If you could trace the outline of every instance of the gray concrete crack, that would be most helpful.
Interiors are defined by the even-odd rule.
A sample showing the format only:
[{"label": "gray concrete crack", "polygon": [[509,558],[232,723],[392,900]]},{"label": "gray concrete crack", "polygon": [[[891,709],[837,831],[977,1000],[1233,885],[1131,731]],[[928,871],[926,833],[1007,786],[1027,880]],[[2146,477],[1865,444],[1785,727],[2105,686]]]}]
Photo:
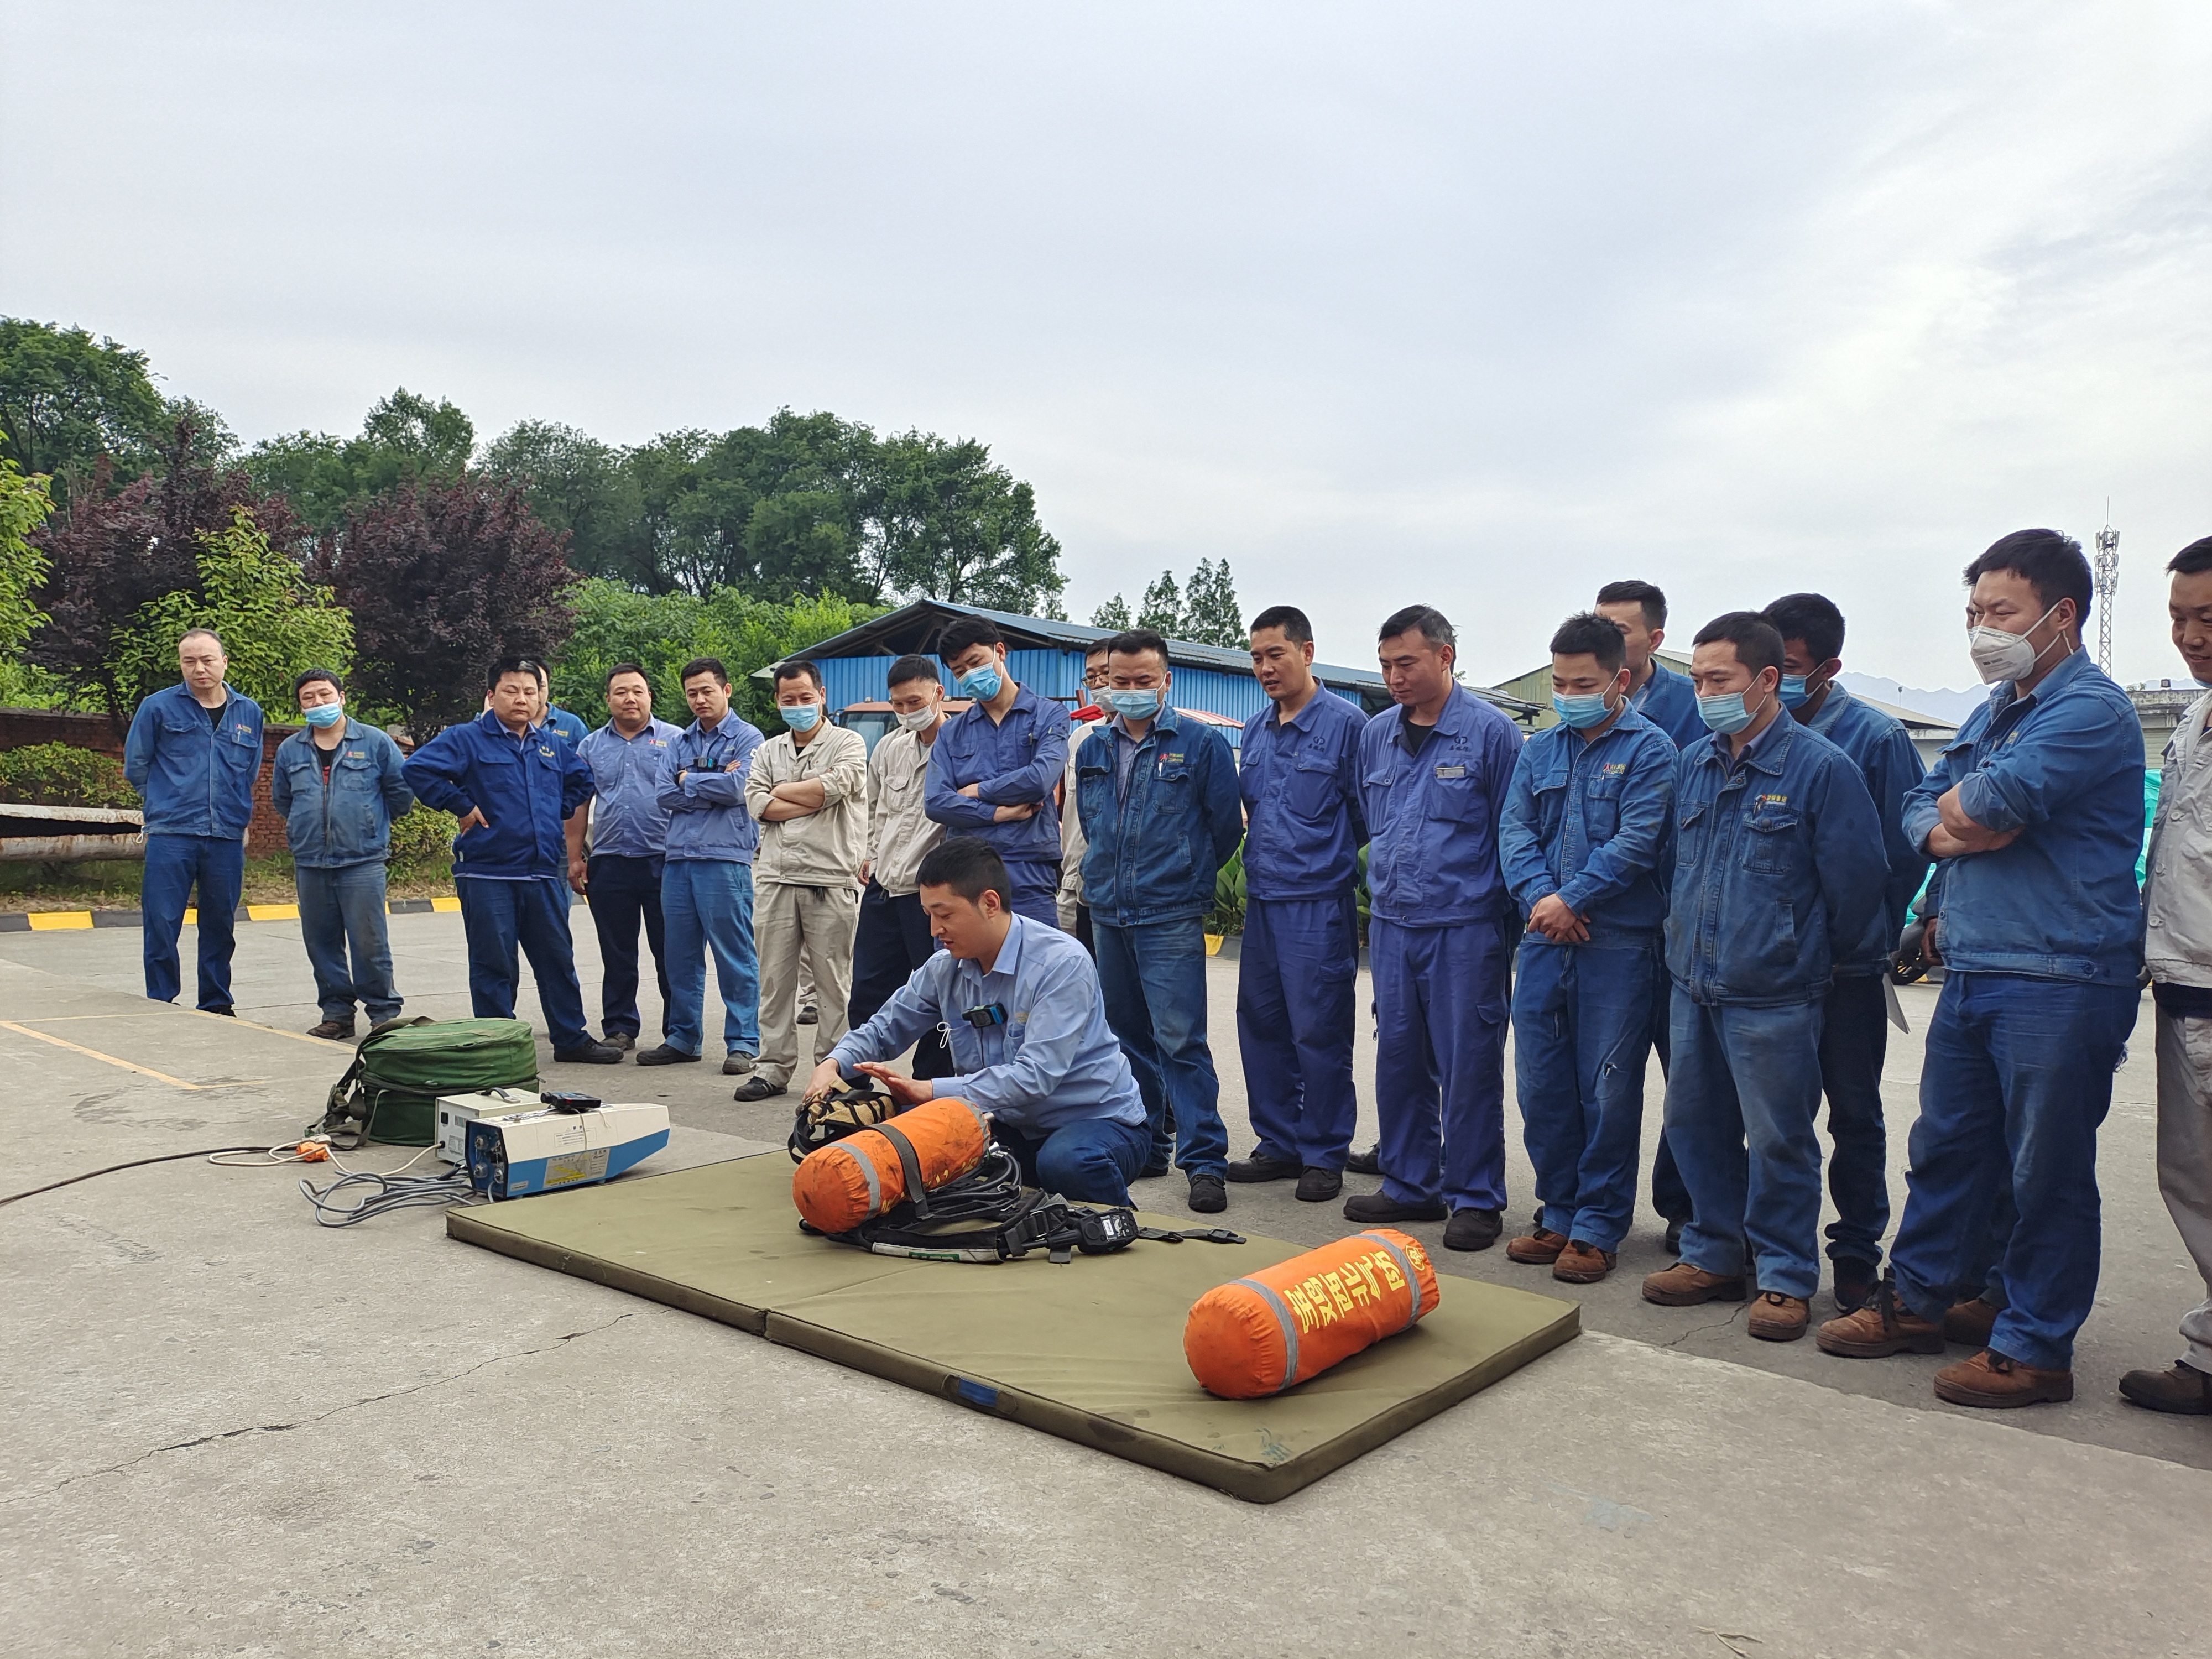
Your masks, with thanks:
[{"label": "gray concrete crack", "polygon": [[1734,1311],[1724,1320],[1711,1321],[1688,1328],[1670,1341],[1661,1346],[1666,1348],[1677,1348],[1687,1340],[1702,1333],[1725,1329],[1734,1325],[1737,1316],[1745,1311],[1748,1305],[1747,1302],[1736,1304]]},{"label": "gray concrete crack", "polygon": [[599,1325],[568,1334],[535,1347],[488,1357],[451,1374],[362,1398],[293,1422],[249,1425],[232,1430],[213,1432],[154,1448],[111,1465],[66,1477],[35,1492],[18,1493],[6,1501],[15,1503],[50,1494],[72,1484],[121,1472],[161,1455],[254,1435],[283,1433],[319,1424],[331,1418],[380,1403],[456,1382],[487,1367],[551,1352],[574,1340],[597,1334],[638,1315],[635,1309]]}]

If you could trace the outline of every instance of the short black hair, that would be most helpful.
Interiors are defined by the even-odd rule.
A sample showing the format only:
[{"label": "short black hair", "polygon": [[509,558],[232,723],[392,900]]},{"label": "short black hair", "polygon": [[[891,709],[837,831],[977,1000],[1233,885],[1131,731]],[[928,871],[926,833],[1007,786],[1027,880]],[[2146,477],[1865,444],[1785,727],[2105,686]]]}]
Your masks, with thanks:
[{"label": "short black hair", "polygon": [[1413,605],[1403,608],[1391,615],[1382,625],[1378,632],[1378,642],[1410,632],[1419,632],[1432,647],[1456,648],[1455,633],[1449,621],[1435,608],[1424,605]]},{"label": "short black hair", "polygon": [[949,665],[955,659],[976,645],[996,647],[1003,643],[1003,636],[996,625],[985,617],[962,616],[949,623],[937,638],[937,650],[940,659]]},{"label": "short black hair", "polygon": [[306,684],[318,681],[327,682],[343,696],[344,690],[343,682],[337,672],[326,669],[310,668],[297,675],[293,683],[293,690],[296,699],[298,693]]},{"label": "short black hair", "polygon": [[795,657],[775,664],[772,672],[772,682],[778,688],[786,681],[804,678],[809,679],[817,691],[824,689],[823,680],[817,665],[811,659]]},{"label": "short black hair", "polygon": [[495,660],[487,672],[485,687],[487,692],[496,690],[501,679],[511,674],[526,674],[542,685],[544,680],[544,669],[534,659],[520,656],[507,656]]},{"label": "short black hair", "polygon": [[1634,603],[1641,605],[1647,629],[1655,629],[1665,627],[1668,615],[1667,601],[1662,591],[1654,584],[1638,580],[1625,580],[1607,583],[1600,588],[1594,601],[1597,605]]},{"label": "short black hair", "polygon": [[929,657],[920,653],[908,653],[898,658],[892,665],[887,674],[887,689],[919,680],[927,680],[934,684],[942,684],[938,663]]},{"label": "short black hair", "polygon": [[1090,642],[1085,648],[1085,655],[1086,665],[1091,658],[1109,653],[1113,636],[1108,636]]},{"label": "short black hair", "polygon": [[1146,653],[1158,653],[1164,669],[1168,665],[1168,645],[1164,637],[1154,629],[1137,628],[1125,630],[1115,635],[1106,645],[1109,654],[1138,654]]},{"label": "short black hair", "polygon": [[1740,663],[1751,669],[1754,675],[1771,666],[1780,673],[1784,647],[1783,637],[1773,623],[1759,612],[1740,611],[1725,613],[1708,623],[1695,635],[1693,646],[1724,641],[1731,643]]},{"label": "short black hair", "polygon": [[2166,567],[2168,573],[2177,574],[2194,574],[2212,569],[2212,536],[2208,536],[2189,544],[2178,552]]},{"label": "short black hair", "polygon": [[730,683],[727,669],[720,659],[711,657],[702,657],[692,659],[685,665],[679,674],[679,684],[685,683],[690,678],[702,674],[710,674],[726,688]]},{"label": "short black hair", "polygon": [[624,674],[635,674],[646,680],[649,689],[650,685],[650,675],[639,663],[626,661],[613,665],[607,672],[602,686],[611,686],[613,679]]},{"label": "short black hair", "polygon": [[945,840],[925,856],[915,876],[916,886],[947,886],[976,905],[986,890],[998,893],[1002,908],[1011,912],[1011,879],[1006,864],[997,850],[977,836],[957,836]]},{"label": "short black hair", "polygon": [[1816,665],[1840,657],[1845,637],[1845,620],[1838,607],[1824,595],[1810,592],[1788,594],[1771,603],[1760,614],[1773,625],[1786,644],[1790,640],[1803,640],[1812,661]]},{"label": "short black hair", "polygon": [[1266,608],[1253,618],[1249,632],[1255,634],[1270,629],[1281,629],[1286,641],[1296,644],[1311,643],[1315,638],[1309,617],[1299,608],[1289,605],[1277,605]]},{"label": "short black hair", "polygon": [[1963,580],[1970,589],[1982,574],[2004,571],[2019,576],[2030,585],[2045,613],[2069,597],[2075,601],[2077,626],[2089,615],[2094,583],[2089,564],[2079,543],[2054,530],[2039,528],[2014,532],[1996,542],[1966,568]]},{"label": "short black hair", "polygon": [[1626,660],[1626,641],[1616,624],[1591,611],[1571,616],[1561,624],[1551,640],[1549,649],[1553,655],[1593,655],[1601,668],[1616,673]]}]

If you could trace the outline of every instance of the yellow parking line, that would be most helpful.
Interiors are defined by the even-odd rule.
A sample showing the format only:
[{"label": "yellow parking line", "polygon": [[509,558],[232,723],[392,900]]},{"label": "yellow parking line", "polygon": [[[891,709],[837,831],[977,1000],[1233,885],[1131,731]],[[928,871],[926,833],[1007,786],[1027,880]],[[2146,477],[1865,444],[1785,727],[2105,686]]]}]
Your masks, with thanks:
[{"label": "yellow parking line", "polygon": [[461,908],[458,896],[434,896],[431,902],[434,912],[441,913],[458,913]]},{"label": "yellow parking line", "polygon": [[199,1091],[205,1086],[186,1081],[165,1073],[116,1057],[53,1035],[33,1030],[17,1022],[0,1020],[0,1029],[7,1029],[112,1066],[149,1077],[186,1091]]},{"label": "yellow parking line", "polygon": [[31,931],[88,930],[93,927],[92,912],[88,910],[74,911],[27,912]]},{"label": "yellow parking line", "polygon": [[249,920],[255,921],[299,921],[299,906],[295,903],[283,904],[249,904],[246,908]]}]

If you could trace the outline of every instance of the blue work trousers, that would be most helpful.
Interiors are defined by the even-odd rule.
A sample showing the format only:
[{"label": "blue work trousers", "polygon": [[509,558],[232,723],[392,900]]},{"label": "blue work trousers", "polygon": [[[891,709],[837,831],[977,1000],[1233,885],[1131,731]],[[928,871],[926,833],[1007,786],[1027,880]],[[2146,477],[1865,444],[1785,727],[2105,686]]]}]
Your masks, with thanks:
[{"label": "blue work trousers", "polygon": [[386,865],[378,860],[332,868],[295,867],[295,875],[303,942],[312,966],[320,1012],[325,1020],[350,1023],[358,1000],[373,1025],[399,1016],[403,1001],[395,990],[387,927]]},{"label": "blue work trousers", "polygon": [[592,921],[599,942],[602,969],[602,1029],[609,1036],[619,1032],[636,1038],[643,1025],[636,999],[640,978],[639,933],[641,924],[654,963],[664,1015],[664,1032],[670,995],[661,894],[664,859],[658,855],[641,856],[593,854],[587,863],[586,886]]},{"label": "blue work trousers", "polygon": [[1009,862],[1006,867],[1013,890],[1010,908],[1015,912],[1056,929],[1060,927],[1057,897],[1063,869],[1060,863],[1029,862]]},{"label": "blue work trousers", "polygon": [[[1175,1164],[1189,1175],[1224,1176],[1228,1139],[1218,1109],[1218,1079],[1207,1042],[1205,937],[1200,918],[1130,927],[1108,925],[1093,917],[1104,1013],[1131,1066],[1146,1108],[1153,1160],[1165,1159],[1172,1145]],[[1174,1125],[1172,1142],[1167,1127],[1170,1109]]]},{"label": "blue work trousers", "polygon": [[1507,1018],[1507,939],[1495,921],[1414,928],[1376,919],[1370,922],[1370,944],[1377,1030],[1376,1088],[1384,1194],[1398,1202],[1427,1204],[1443,1199],[1452,1209],[1502,1210],[1505,1206],[1503,1060]]},{"label": "blue work trousers", "polygon": [[1696,1003],[1678,984],[1671,988],[1670,1061],[1664,1121],[1692,1200],[1692,1212],[1682,1237],[1681,1260],[1710,1273],[1733,1276],[1753,1271],[1758,1290],[1809,1299],[1820,1285],[1820,1152],[1815,1126],[1820,1095],[1820,1047],[1824,1002],[1759,1007]]},{"label": "blue work trousers", "polygon": [[2111,986],[1948,969],[1927,1036],[1921,1079],[1920,1115],[1911,1133],[1906,1206],[1891,1254],[1899,1297],[1917,1313],[1938,1321],[1953,1301],[1977,1295],[2004,1199],[2017,1212],[2000,1265],[2004,1306],[1990,1341],[1991,1350],[2036,1368],[2070,1370],[2075,1335],[2093,1306],[2100,1264],[2100,1198],[2095,1172],[2097,1132],[2109,1109],[2113,1073],[2136,1020],[2141,995],[2133,985]]},{"label": "blue work trousers", "polygon": [[1151,1137],[1147,1126],[1095,1119],[1073,1121],[1040,1136],[994,1123],[993,1138],[1012,1152],[1020,1165],[1024,1183],[1079,1203],[1126,1207],[1131,1203],[1127,1185],[1145,1166]]},{"label": "blue work trousers", "polygon": [[479,1018],[514,1018],[520,979],[518,951],[529,960],[550,1042],[556,1054],[589,1044],[569,924],[569,894],[565,882],[549,879],[508,880],[456,877],[468,952],[472,1012]]},{"label": "blue work trousers", "polygon": [[142,943],[146,993],[150,1000],[173,1003],[180,993],[179,942],[185,910],[198,888],[198,1008],[228,1011],[233,1003],[230,979],[236,912],[242,891],[245,846],[241,838],[153,833],[147,835],[142,896]]},{"label": "blue work trousers", "polygon": [[[1656,1150],[1651,1172],[1650,1190],[1653,1208],[1668,1223],[1686,1222],[1692,1210],[1691,1200],[1662,1123]],[[1662,982],[1654,1000],[1654,1021],[1652,1047],[1664,1077],[1670,1066],[1668,1030],[1671,1015],[1671,980]]]},{"label": "blue work trousers", "polygon": [[1353,1048],[1358,945],[1355,901],[1349,890],[1336,897],[1309,900],[1249,900],[1240,947],[1237,1021],[1250,1118],[1261,1157],[1341,1171],[1357,1123]]},{"label": "blue work trousers", "polygon": [[1878,1266],[1890,1213],[1887,1180],[1887,1138],[1881,1087],[1889,1024],[1881,975],[1857,975],[1834,979],[1827,997],[1819,1057],[1831,1142],[1827,1185],[1838,1218],[1826,1228],[1829,1258]]},{"label": "blue work trousers", "polygon": [[[916,892],[893,896],[872,878],[860,897],[853,952],[852,985],[848,1005],[848,1026],[854,1030],[866,1023],[931,957],[936,951],[929,919]],[[944,1033],[932,1030],[917,1041],[910,1069],[916,1079],[933,1079],[956,1074],[949,1044]]]},{"label": "blue work trousers", "polygon": [[1617,1250],[1634,1213],[1645,1070],[1651,1043],[1651,1009],[1667,982],[1657,939],[1616,945],[1557,945],[1531,935],[1522,940],[1512,1004],[1516,1086],[1526,1146],[1535,1176],[1539,1226],[1602,1250]]},{"label": "blue work trousers", "polygon": [[668,1046],[693,1055],[702,1052],[707,955],[713,953],[724,1011],[726,1053],[759,1054],[758,974],[752,924],[753,888],[751,866],[729,860],[668,860],[662,874],[661,905],[665,933],[669,994],[662,1026]]}]

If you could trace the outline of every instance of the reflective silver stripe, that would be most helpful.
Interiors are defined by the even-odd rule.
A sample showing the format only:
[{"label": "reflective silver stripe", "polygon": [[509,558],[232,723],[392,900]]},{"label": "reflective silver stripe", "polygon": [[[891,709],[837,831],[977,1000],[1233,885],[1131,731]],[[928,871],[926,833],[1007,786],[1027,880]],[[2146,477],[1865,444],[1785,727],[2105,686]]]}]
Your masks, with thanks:
[{"label": "reflective silver stripe", "polygon": [[857,1164],[865,1180],[868,1197],[866,1218],[873,1218],[881,1209],[881,1191],[878,1176],[872,1161],[848,1140],[842,1147]]},{"label": "reflective silver stripe", "polygon": [[1397,1263],[1408,1285],[1411,1306],[1409,1315],[1401,1331],[1411,1328],[1421,1316],[1423,1297],[1419,1280],[1402,1248],[1375,1231],[1364,1231],[1360,1236],[1372,1239],[1388,1251]]},{"label": "reflective silver stripe", "polygon": [[1234,1282],[1255,1290],[1273,1310],[1279,1321],[1285,1341],[1286,1359],[1284,1378],[1275,1391],[1290,1385],[1296,1380],[1298,1366],[1298,1337],[1297,1322],[1287,1305],[1276,1291],[1255,1279],[1247,1278]]}]

